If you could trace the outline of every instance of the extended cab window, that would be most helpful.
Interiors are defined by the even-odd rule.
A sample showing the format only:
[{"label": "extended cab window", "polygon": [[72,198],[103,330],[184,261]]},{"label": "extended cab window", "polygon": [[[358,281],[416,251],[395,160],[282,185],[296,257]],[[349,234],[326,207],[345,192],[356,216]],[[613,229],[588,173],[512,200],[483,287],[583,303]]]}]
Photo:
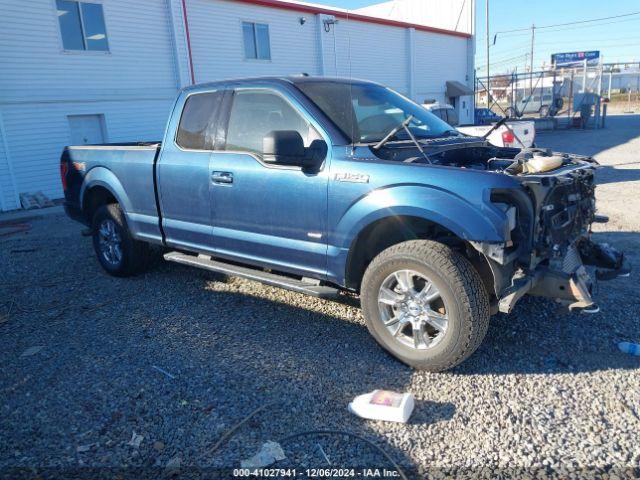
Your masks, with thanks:
[{"label": "extended cab window", "polygon": [[230,115],[227,134],[226,149],[237,151],[249,151],[259,154],[263,154],[263,138],[272,131],[297,131],[302,136],[305,146],[309,146],[313,140],[321,138],[315,130],[295,108],[281,96],[274,92],[250,90],[241,90],[236,92]]},{"label": "extended cab window", "polygon": [[196,94],[189,96],[184,106],[176,136],[176,142],[181,148],[196,150],[213,150],[215,141],[215,132],[216,120],[223,94],[224,93],[219,91]]}]

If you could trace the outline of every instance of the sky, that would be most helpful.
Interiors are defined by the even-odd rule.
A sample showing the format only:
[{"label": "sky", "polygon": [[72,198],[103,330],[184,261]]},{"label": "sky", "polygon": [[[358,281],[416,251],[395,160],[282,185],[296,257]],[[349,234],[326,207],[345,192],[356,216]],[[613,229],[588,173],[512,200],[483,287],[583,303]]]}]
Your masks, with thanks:
[{"label": "sky", "polygon": [[[495,45],[490,46],[490,68],[492,74],[511,72],[516,67],[522,72],[530,61],[528,57],[531,47],[531,30],[523,32],[499,33],[507,30],[530,28],[532,24],[543,26],[621,15],[640,11],[640,1],[636,0],[490,0],[489,30],[491,44],[497,31],[497,39]],[[544,64],[549,65],[551,53],[591,50],[600,50],[603,62],[640,61],[640,14],[632,16],[577,25],[536,30],[534,46],[534,69],[540,68]],[[486,72],[485,0],[476,0],[477,21],[476,66],[481,74]],[[351,9],[378,3],[374,0],[309,0],[316,3]]]}]

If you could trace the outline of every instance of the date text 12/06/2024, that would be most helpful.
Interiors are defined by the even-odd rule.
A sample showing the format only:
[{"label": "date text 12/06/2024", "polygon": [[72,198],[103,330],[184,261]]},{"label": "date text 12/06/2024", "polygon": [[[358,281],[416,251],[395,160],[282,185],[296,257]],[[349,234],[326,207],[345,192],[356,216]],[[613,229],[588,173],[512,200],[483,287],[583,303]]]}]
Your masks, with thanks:
[{"label": "date text 12/06/2024", "polygon": [[400,478],[400,474],[397,470],[382,468],[363,468],[359,469],[349,468],[324,468],[292,469],[265,468],[263,469],[233,469],[233,478],[339,478]]}]

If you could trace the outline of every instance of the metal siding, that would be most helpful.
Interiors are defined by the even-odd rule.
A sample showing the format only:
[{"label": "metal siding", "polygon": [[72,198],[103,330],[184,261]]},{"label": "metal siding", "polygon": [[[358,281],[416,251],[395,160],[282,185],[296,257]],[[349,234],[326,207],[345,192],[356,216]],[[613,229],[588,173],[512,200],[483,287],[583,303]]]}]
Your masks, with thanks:
[{"label": "metal siding", "polygon": [[109,142],[127,142],[143,140],[161,140],[166,120],[172,107],[173,99],[164,100],[91,102],[75,103],[49,103],[13,105],[4,109],[4,123],[7,142],[11,145],[12,159],[16,184],[19,192],[30,192],[41,191],[51,198],[58,198],[62,196],[58,162],[63,148],[71,143],[68,115],[85,115],[104,114],[106,137]]},{"label": "metal siding", "polygon": [[475,25],[473,14],[475,7],[475,0],[393,0],[354,10],[361,14],[392,19],[405,22],[409,22],[449,30],[473,34]]},{"label": "metal siding", "polygon": [[[40,190],[55,199],[62,195],[59,179],[58,160],[63,146],[70,142],[67,115],[82,114],[104,114],[108,139],[112,141],[131,141],[141,139],[160,139],[168,113],[178,87],[178,70],[175,60],[168,1],[144,0],[133,3],[122,0],[102,0],[110,52],[65,52],[62,48],[54,0],[31,0],[27,2],[0,0],[0,91],[7,146],[11,154],[17,192],[34,192]],[[11,184],[6,174],[6,153],[0,153],[0,174],[6,209],[19,207],[11,199]],[[176,44],[178,51],[183,48],[177,31]],[[173,14],[181,20],[181,10]]]},{"label": "metal siding", "polygon": [[441,102],[445,100],[446,81],[455,80],[467,85],[471,85],[471,74],[468,70],[468,60],[467,51],[471,42],[464,38],[460,38],[439,34],[416,31],[415,36],[415,84],[416,100],[422,102],[426,99],[434,99]]},{"label": "metal siding", "polygon": [[[408,52],[407,43],[407,29],[342,19],[334,26],[336,34],[336,41],[338,76],[360,78],[375,81],[386,85],[404,94],[409,94],[409,67],[407,59]],[[332,62],[328,62],[329,71],[335,70]]]},{"label": "metal siding", "polygon": [[[189,0],[188,5],[188,14],[195,70],[196,81],[200,82],[237,77],[271,75],[292,75],[302,73],[315,74],[319,72],[319,66],[317,46],[317,26],[313,16],[303,14],[299,12],[256,6],[222,0]],[[245,60],[244,49],[241,25],[243,21],[268,24],[271,47],[271,60]],[[301,26],[299,19],[306,16],[307,22]]]},{"label": "metal siding", "polygon": [[89,95],[101,98],[123,94],[132,95],[143,95],[150,91],[172,95],[175,91],[175,72],[172,60],[173,56],[168,19],[165,2],[150,0],[139,1],[134,4],[123,0],[107,0],[102,2],[107,30],[110,52],[63,52],[61,44],[54,0],[32,0],[28,2],[17,2],[9,0],[0,0],[0,61],[3,67],[0,71],[0,89],[5,99],[32,101],[46,99],[78,99]]}]

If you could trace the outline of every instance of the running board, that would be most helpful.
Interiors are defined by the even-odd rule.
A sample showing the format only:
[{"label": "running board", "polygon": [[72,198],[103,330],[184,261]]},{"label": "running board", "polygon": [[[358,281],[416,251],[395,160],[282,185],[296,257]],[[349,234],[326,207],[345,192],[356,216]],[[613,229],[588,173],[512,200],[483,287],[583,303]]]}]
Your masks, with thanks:
[{"label": "running board", "polygon": [[264,284],[281,288],[309,295],[320,298],[337,298],[339,295],[339,290],[331,287],[314,284],[306,282],[285,276],[228,263],[218,260],[213,260],[206,256],[199,256],[186,254],[179,252],[170,252],[164,255],[165,260],[185,265],[197,267],[215,272],[247,279],[259,282]]}]

